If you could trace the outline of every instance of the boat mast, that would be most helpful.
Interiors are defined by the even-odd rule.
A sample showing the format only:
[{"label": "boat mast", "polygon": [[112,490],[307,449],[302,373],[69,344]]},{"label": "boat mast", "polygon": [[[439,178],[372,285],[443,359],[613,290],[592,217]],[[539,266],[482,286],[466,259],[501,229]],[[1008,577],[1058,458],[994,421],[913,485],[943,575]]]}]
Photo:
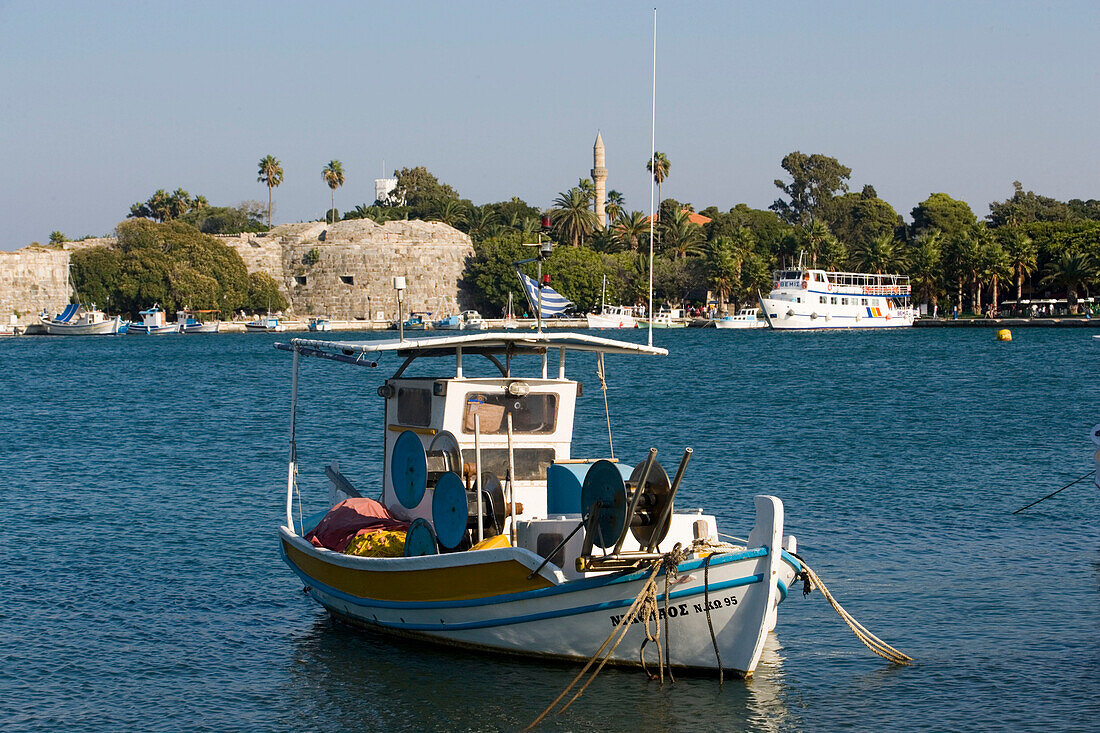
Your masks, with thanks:
[{"label": "boat mast", "polygon": [[657,27],[657,9],[653,8],[653,45],[651,113],[651,148],[650,205],[649,256],[648,306],[648,345],[653,346],[653,263],[654,241],[654,189],[656,168],[655,147],[655,100],[656,78],[656,49]]}]

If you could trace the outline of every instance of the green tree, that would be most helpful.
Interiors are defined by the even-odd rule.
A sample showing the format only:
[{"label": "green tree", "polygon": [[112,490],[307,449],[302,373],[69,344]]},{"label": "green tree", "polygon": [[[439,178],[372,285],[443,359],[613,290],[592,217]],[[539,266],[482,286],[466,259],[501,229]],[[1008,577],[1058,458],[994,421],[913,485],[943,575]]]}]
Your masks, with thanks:
[{"label": "green tree", "polygon": [[909,268],[908,269],[914,294],[918,302],[926,302],[934,312],[938,303],[938,298],[942,288],[942,247],[944,236],[938,229],[931,229],[918,235],[908,255]]},{"label": "green tree", "polygon": [[267,155],[258,162],[258,176],[257,181],[263,183],[267,186],[269,193],[269,200],[267,210],[267,225],[270,229],[272,221],[272,194],[273,188],[278,187],[283,182],[284,174],[280,161],[271,155]]},{"label": "green tree", "polygon": [[947,239],[975,225],[977,219],[967,202],[954,199],[945,193],[933,193],[912,210],[913,229],[919,232],[939,230]]},{"label": "green tree", "polygon": [[859,271],[878,273],[895,272],[904,268],[904,253],[896,240],[891,235],[883,234],[854,248],[852,252],[852,260]]},{"label": "green tree", "polygon": [[781,160],[781,167],[792,177],[789,185],[778,178],[773,182],[790,200],[777,199],[770,208],[785,221],[794,226],[807,227],[820,218],[829,202],[838,192],[848,192],[847,180],[851,177],[851,169],[840,164],[837,159],[819,154],[807,155],[795,150]]},{"label": "green tree", "polygon": [[1017,303],[1022,299],[1023,285],[1025,276],[1034,272],[1037,266],[1038,249],[1036,244],[1021,228],[1013,226],[1007,226],[996,229],[998,238],[1009,257],[1010,263],[1015,276],[1016,294]]},{"label": "green tree", "polygon": [[839,239],[850,246],[855,246],[884,235],[894,235],[902,224],[900,217],[890,204],[878,197],[874,188],[868,185],[859,193],[851,193],[832,198],[824,208],[824,214],[830,231]]},{"label": "green tree", "polygon": [[727,311],[726,304],[732,294],[740,283],[742,262],[745,256],[753,251],[755,241],[748,229],[742,229],[738,240],[728,236],[722,235],[709,242],[705,252],[707,273],[709,283],[718,293],[718,310],[723,313]]},{"label": "green tree", "polygon": [[486,205],[481,207],[474,207],[470,210],[467,222],[469,226],[469,234],[474,241],[481,241],[488,237],[490,232],[499,222],[500,218],[496,211]]},{"label": "green tree", "polygon": [[590,205],[594,207],[595,201],[595,183],[589,178],[580,178],[577,187],[585,195]]},{"label": "green tree", "polygon": [[[322,175],[323,179],[330,189],[332,198],[331,209],[335,212],[335,190],[345,183],[345,174],[341,162],[337,160],[331,160],[322,170]],[[334,214],[332,217],[332,223],[335,223],[336,218]]]},{"label": "green tree", "polygon": [[268,229],[263,223],[264,206],[259,202],[249,201],[242,203],[235,207],[216,207],[208,206],[200,208],[194,208],[179,218],[179,221],[186,223],[207,234],[238,234],[244,232],[262,232]]},{"label": "green tree", "polygon": [[436,202],[436,206],[434,212],[429,216],[430,220],[436,220],[457,228],[461,225],[465,224],[467,220],[463,203],[457,199],[444,199]]},{"label": "green tree", "polygon": [[982,246],[981,257],[982,268],[981,273],[982,279],[990,284],[990,303],[993,311],[998,311],[1000,285],[1002,280],[1012,276],[1012,264],[1009,256],[995,236],[991,236]]},{"label": "green tree", "polygon": [[624,212],[620,213],[612,227],[612,234],[618,244],[623,248],[632,251],[638,251],[640,243],[648,238],[650,229],[650,219],[643,212],[633,211],[628,214]]},{"label": "green tree", "polygon": [[1044,269],[1044,276],[1041,282],[1045,285],[1064,288],[1069,309],[1071,314],[1077,314],[1077,291],[1079,287],[1097,278],[1097,269],[1093,257],[1085,253],[1064,252],[1058,260],[1048,263]]},{"label": "green tree", "polygon": [[412,168],[404,168],[393,172],[398,181],[394,193],[394,198],[398,201],[403,201],[411,209],[417,209],[424,208],[430,211],[438,201],[445,199],[460,199],[459,193],[453,188],[441,182],[423,166]]},{"label": "green tree", "polygon": [[623,210],[624,204],[624,197],[622,193],[616,190],[612,190],[607,192],[605,204],[605,210],[608,220],[613,222],[618,219]]},{"label": "green tree", "polygon": [[1067,204],[1052,198],[1038,195],[1031,191],[1025,191],[1020,181],[1013,181],[1014,193],[1012,197],[1002,202],[994,202],[990,204],[989,222],[991,227],[1016,226],[1039,221],[1054,222],[1068,221],[1077,218],[1074,210]]},{"label": "green tree", "polygon": [[66,242],[71,241],[62,232],[55,230],[49,234],[49,243],[52,245],[59,246]]},{"label": "green tree", "polygon": [[702,228],[690,220],[690,212],[686,210],[679,210],[661,222],[662,242],[662,250],[672,254],[678,259],[685,259],[689,256],[701,254],[704,240]]},{"label": "green tree", "polygon": [[658,188],[658,193],[657,200],[661,202],[662,198],[661,190],[663,182],[667,179],[670,171],[670,162],[668,157],[662,152],[658,151],[654,151],[652,158],[646,161],[646,169],[652,176]]},{"label": "green tree", "polygon": [[575,246],[581,245],[596,227],[596,220],[594,212],[589,208],[589,201],[585,193],[579,188],[575,187],[566,192],[561,193],[554,199],[554,207],[550,213],[553,226],[553,231],[560,241],[567,242]]}]

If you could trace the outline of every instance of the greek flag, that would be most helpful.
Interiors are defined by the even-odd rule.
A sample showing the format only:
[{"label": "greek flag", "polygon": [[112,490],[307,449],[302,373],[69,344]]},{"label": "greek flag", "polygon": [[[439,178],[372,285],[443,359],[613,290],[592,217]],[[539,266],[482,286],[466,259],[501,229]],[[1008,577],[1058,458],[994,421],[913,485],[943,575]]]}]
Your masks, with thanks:
[{"label": "greek flag", "polygon": [[[541,311],[540,316],[544,318],[561,314],[567,310],[573,304],[563,296],[546,284],[542,289],[541,300]],[[533,309],[537,311],[540,300],[538,282],[516,269],[519,276],[526,295]]]}]

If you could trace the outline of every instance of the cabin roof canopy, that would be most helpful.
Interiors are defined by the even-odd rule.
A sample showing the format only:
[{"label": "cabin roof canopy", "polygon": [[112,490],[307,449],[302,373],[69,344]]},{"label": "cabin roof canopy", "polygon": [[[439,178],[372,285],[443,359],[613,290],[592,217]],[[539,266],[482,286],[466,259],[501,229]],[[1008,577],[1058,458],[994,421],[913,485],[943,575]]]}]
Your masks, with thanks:
[{"label": "cabin roof canopy", "polygon": [[337,341],[295,338],[290,341],[290,348],[306,349],[345,355],[391,352],[404,356],[441,356],[454,355],[459,348],[468,353],[497,354],[540,354],[552,349],[615,354],[654,355],[667,355],[667,349],[579,333],[503,333],[483,332],[474,334],[366,341]]}]

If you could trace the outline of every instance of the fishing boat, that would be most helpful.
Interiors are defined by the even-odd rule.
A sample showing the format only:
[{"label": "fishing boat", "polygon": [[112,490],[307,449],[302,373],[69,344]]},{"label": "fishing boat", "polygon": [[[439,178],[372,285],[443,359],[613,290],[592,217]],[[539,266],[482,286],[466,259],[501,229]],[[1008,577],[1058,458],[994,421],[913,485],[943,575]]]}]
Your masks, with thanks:
[{"label": "fishing boat", "polygon": [[[665,356],[666,349],[578,333],[481,333],[360,342],[295,339],[275,346],[292,354],[290,441],[284,521],[279,528],[280,553],[309,596],[340,620],[383,632],[491,653],[582,660],[596,652],[612,630],[621,626],[626,639],[611,651],[610,664],[639,665],[639,648],[655,663],[654,646],[644,647],[647,626],[636,613],[647,595],[670,640],[666,662],[675,667],[753,673],[782,601],[801,569],[793,537],[783,538],[783,503],[775,496],[755,496],[755,520],[744,515],[743,542],[724,542],[714,513],[675,511],[674,503],[692,451],[686,448],[671,481],[653,449],[636,465],[606,454],[575,457],[572,448],[579,382],[566,377],[566,364],[604,356]],[[384,404],[380,438],[384,461],[379,475],[346,477],[334,465],[324,469],[330,480],[325,512],[303,517],[298,482],[300,468],[295,439],[298,416],[299,364],[308,356],[367,368],[393,358],[395,370],[377,389]],[[476,376],[471,358],[484,359],[491,376]],[[356,484],[370,486],[377,500],[362,496]],[[339,455],[337,443],[325,447],[325,454]],[[349,440],[347,451],[359,452],[359,444]],[[608,426],[587,428],[611,435]]]},{"label": "fishing boat", "polygon": [[610,305],[606,303],[606,275],[602,280],[601,299],[601,305],[599,313],[586,313],[587,328],[592,329],[633,328],[638,327],[638,321],[634,314],[634,309],[630,307]]},{"label": "fishing boat", "polygon": [[269,315],[265,317],[257,317],[256,319],[245,324],[246,332],[285,332],[287,328],[286,324],[278,317]]},{"label": "fishing boat", "polygon": [[39,318],[43,332],[49,335],[108,335],[120,333],[122,328],[121,316],[109,316],[102,311],[98,310],[94,304],[86,306],[76,303],[71,303],[59,314],[51,318],[45,313]]},{"label": "fishing boat", "polygon": [[332,328],[330,320],[327,316],[313,316],[309,318],[307,327],[310,332],[330,332]]},{"label": "fishing boat", "polygon": [[182,333],[189,334],[197,334],[218,333],[220,329],[220,321],[215,318],[211,320],[204,320],[220,313],[220,310],[197,310],[186,309],[177,311],[176,319]]},{"label": "fishing boat", "polygon": [[736,315],[713,319],[716,328],[723,329],[743,329],[766,328],[768,323],[761,317],[759,317],[759,307],[746,307],[740,309]]},{"label": "fishing boat", "polygon": [[163,335],[180,333],[182,324],[178,322],[167,323],[165,312],[156,304],[151,308],[140,312],[141,322],[132,322],[125,333],[141,335]]},{"label": "fishing boat", "polygon": [[687,327],[687,322],[683,317],[683,313],[681,309],[662,309],[653,315],[652,319],[643,319],[639,322],[651,326],[655,329],[662,329],[683,328]]},{"label": "fishing boat", "polygon": [[[456,314],[432,322],[432,330],[444,330],[459,331],[463,330],[465,324],[462,318]],[[406,322],[405,328],[409,328],[408,322]]]},{"label": "fishing boat", "polygon": [[760,295],[761,312],[769,327],[778,330],[861,329],[910,327],[917,316],[911,305],[911,289],[908,276],[895,274],[870,274],[850,272],[836,272],[800,266],[777,271],[773,274],[773,286],[767,297]]},{"label": "fishing boat", "polygon": [[467,310],[462,312],[459,316],[463,324],[463,330],[480,331],[488,329],[488,325],[478,311],[474,310]]},{"label": "fishing boat", "polygon": [[430,317],[432,313],[411,312],[409,318],[405,319],[401,324],[405,330],[428,330],[431,325]]}]

